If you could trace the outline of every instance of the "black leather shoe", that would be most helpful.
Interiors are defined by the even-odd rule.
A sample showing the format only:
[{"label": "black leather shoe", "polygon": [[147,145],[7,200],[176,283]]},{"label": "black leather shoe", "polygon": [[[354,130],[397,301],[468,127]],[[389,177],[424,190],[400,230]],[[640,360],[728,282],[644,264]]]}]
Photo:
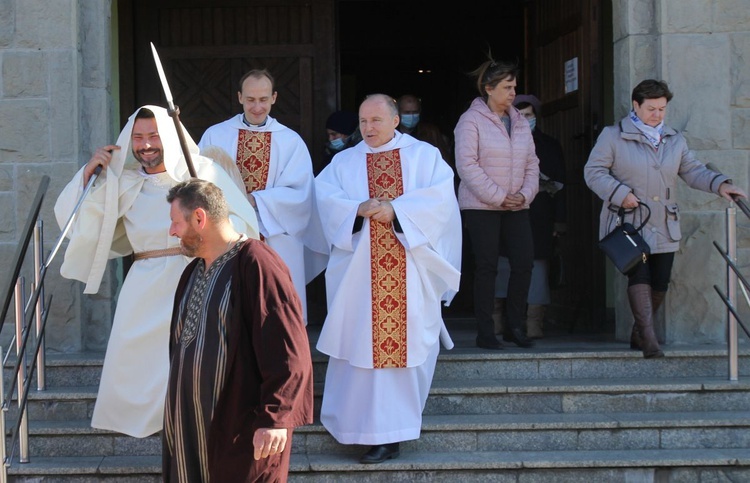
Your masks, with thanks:
[{"label": "black leather shoe", "polygon": [[485,349],[494,350],[502,350],[503,348],[502,344],[498,340],[494,338],[484,338],[476,337],[476,343],[477,347]]},{"label": "black leather shoe", "polygon": [[397,458],[400,454],[398,442],[388,444],[372,446],[360,459],[360,463],[365,464],[373,464],[380,463],[388,459]]},{"label": "black leather shoe", "polygon": [[507,342],[512,342],[521,347],[526,348],[533,347],[534,343],[532,339],[528,338],[521,329],[513,329],[508,332],[505,332],[503,336],[503,340]]}]

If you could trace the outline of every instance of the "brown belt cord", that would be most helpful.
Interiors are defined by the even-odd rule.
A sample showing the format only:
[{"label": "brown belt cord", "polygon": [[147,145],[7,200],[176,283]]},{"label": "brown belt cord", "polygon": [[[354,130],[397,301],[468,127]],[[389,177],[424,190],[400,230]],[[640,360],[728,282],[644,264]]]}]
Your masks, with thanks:
[{"label": "brown belt cord", "polygon": [[142,252],[134,253],[134,261],[151,258],[170,256],[181,255],[183,254],[180,247],[173,247],[170,248],[155,250],[146,251]]}]

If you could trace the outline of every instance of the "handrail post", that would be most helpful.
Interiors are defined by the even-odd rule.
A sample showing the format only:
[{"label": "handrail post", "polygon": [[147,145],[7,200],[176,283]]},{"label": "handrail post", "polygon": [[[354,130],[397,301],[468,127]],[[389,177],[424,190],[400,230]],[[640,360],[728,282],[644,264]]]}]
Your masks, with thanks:
[{"label": "handrail post", "polygon": [[[37,377],[37,388],[40,392],[46,389],[46,360],[45,341],[42,335],[42,316],[44,312],[44,288],[42,285],[35,309],[35,324],[37,341],[40,347],[37,357],[36,371]],[[38,287],[44,282],[41,280],[43,260],[43,222],[40,218],[36,225],[34,233],[34,263],[35,285]]]},{"label": "handrail post", "polygon": [[26,380],[26,369],[25,352],[23,352],[23,331],[25,320],[25,315],[24,302],[25,298],[24,289],[25,282],[23,277],[19,277],[15,287],[16,317],[16,343],[17,357],[19,358],[18,371],[18,382],[17,387],[19,411],[22,411],[22,418],[19,430],[19,462],[24,463],[29,462],[28,455],[28,422],[26,409],[23,405],[22,390]]},{"label": "handrail post", "polygon": [[[2,437],[0,440],[0,456],[2,459],[2,463],[0,466],[0,483],[7,483],[7,469],[10,464],[6,444],[6,438]],[[0,434],[5,435],[6,431],[5,424],[6,408],[2,402],[3,405],[0,416]],[[5,376],[4,372],[1,372],[2,376],[0,376],[0,401],[5,401]],[[0,361],[4,360],[2,348],[0,346]]]},{"label": "handrail post", "polygon": [[[728,357],[728,369],[730,381],[738,381],[738,329],[736,319],[731,311],[727,309],[728,325],[727,329]],[[727,256],[733,263],[737,263],[736,252],[736,208],[731,201],[726,211]],[[736,308],[737,286],[737,276],[728,264],[726,268],[727,272],[726,278],[727,282],[727,296],[732,306]]]}]

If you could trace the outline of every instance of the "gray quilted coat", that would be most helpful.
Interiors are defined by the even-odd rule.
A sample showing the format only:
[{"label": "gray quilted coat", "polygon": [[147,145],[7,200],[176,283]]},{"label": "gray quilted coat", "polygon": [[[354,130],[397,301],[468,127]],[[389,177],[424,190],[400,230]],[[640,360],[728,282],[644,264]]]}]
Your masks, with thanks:
[{"label": "gray quilted coat", "polygon": [[[657,150],[643,135],[627,116],[617,124],[605,128],[600,135],[584,168],[584,177],[587,185],[603,202],[600,218],[600,240],[616,226],[618,208],[628,193],[633,192],[640,201],[648,205],[651,211],[651,217],[641,233],[653,253],[666,253],[678,251],[681,236],[679,208],[675,186],[678,175],[692,188],[717,194],[720,184],[729,180],[726,176],[712,171],[694,157],[683,135],[665,126],[662,141]],[[646,208],[641,207],[626,214],[625,221],[631,222],[637,227],[647,212]]]}]

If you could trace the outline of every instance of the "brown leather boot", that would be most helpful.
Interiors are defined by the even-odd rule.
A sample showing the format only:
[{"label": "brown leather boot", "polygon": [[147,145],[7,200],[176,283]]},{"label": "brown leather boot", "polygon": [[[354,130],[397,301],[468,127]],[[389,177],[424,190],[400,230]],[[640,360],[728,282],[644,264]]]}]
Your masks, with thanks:
[{"label": "brown leather boot", "polygon": [[654,291],[653,288],[651,293],[652,305],[652,310],[655,314],[661,306],[665,299],[667,291]]},{"label": "brown leather boot", "polygon": [[503,326],[505,321],[505,298],[494,298],[494,308],[492,316],[494,323],[494,328],[495,334],[502,334],[504,330]]},{"label": "brown leather boot", "polygon": [[661,350],[654,331],[653,322],[652,297],[650,284],[637,284],[628,287],[627,292],[630,306],[634,316],[635,322],[640,339],[640,345],[644,358],[651,358],[664,357],[664,353]]},{"label": "brown leather boot", "polygon": [[641,350],[641,345],[640,334],[638,330],[637,325],[634,319],[633,326],[631,331],[630,344],[630,348],[634,350]]},{"label": "brown leather boot", "polygon": [[[652,320],[655,320],[657,312],[664,301],[666,295],[666,291],[654,291],[653,288],[651,293],[652,307]],[[641,350],[641,345],[640,334],[638,330],[637,326],[634,321],[633,327],[631,333],[630,344],[630,348],[636,350]]]},{"label": "brown leather boot", "polygon": [[529,304],[527,308],[526,331],[528,337],[534,339],[538,339],[543,337],[543,321],[546,309],[546,305],[533,305]]}]

